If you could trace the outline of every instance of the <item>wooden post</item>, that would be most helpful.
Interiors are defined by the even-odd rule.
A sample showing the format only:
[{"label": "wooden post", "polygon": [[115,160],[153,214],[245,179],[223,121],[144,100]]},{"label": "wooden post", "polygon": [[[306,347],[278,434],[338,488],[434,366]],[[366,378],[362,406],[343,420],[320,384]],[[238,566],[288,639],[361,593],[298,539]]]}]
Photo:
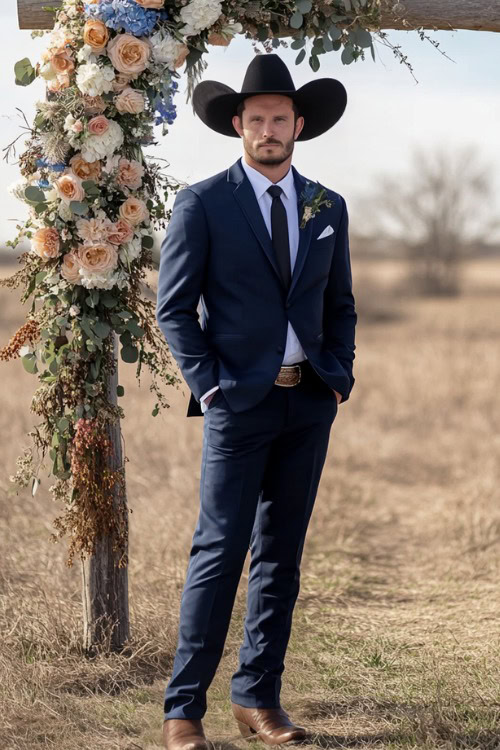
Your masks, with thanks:
[{"label": "wooden post", "polygon": [[[115,534],[99,536],[96,547],[96,554],[82,562],[82,598],[84,614],[83,631],[84,647],[88,653],[92,653],[95,644],[104,645],[112,651],[120,651],[129,636],[128,577],[128,567],[117,568],[117,554],[113,550]],[[109,430],[112,452],[108,465],[111,470],[116,470],[123,466],[123,460],[120,424],[116,423]],[[117,347],[116,335],[112,333],[113,339],[114,360],[116,364],[115,371],[108,383],[108,399],[113,405],[117,403],[116,391],[118,382]],[[122,501],[119,495],[119,488],[116,488],[113,500],[117,519]],[[126,524],[128,532],[128,517],[126,517]]]},{"label": "wooden post", "polygon": [[[130,627],[128,597],[128,565],[118,568],[119,556],[113,549],[116,534],[98,536],[95,555],[82,562],[83,643],[85,651],[90,655],[94,653],[97,645],[101,650],[120,652],[129,637]],[[54,21],[54,15],[42,10],[42,6],[60,4],[50,0],[17,0],[19,23],[20,28],[52,28]],[[115,471],[123,466],[123,460],[120,423],[110,426],[108,435],[112,446],[112,453],[108,461],[109,470]],[[116,336],[113,332],[113,353],[115,369],[107,384],[108,399],[112,404],[117,405],[118,365]],[[113,504],[117,511],[116,518],[123,499],[119,493],[124,492],[125,488],[115,487]],[[126,528],[122,531],[128,535],[128,514],[124,521]],[[125,555],[128,561],[128,543],[121,556]]]}]

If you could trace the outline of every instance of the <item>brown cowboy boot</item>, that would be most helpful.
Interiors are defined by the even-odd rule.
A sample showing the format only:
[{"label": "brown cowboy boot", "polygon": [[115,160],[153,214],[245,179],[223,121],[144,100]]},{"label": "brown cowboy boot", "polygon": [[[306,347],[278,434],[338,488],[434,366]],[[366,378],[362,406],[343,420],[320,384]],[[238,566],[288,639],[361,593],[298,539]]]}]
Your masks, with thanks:
[{"label": "brown cowboy boot", "polygon": [[206,739],[201,720],[181,719],[166,719],[163,724],[163,738],[165,747],[169,750],[211,750],[211,745]]},{"label": "brown cowboy boot", "polygon": [[265,744],[275,745],[297,740],[303,740],[306,736],[306,730],[293,724],[286,713],[282,708],[248,708],[232,703],[232,709],[242,736],[246,738],[253,738],[262,740]]}]

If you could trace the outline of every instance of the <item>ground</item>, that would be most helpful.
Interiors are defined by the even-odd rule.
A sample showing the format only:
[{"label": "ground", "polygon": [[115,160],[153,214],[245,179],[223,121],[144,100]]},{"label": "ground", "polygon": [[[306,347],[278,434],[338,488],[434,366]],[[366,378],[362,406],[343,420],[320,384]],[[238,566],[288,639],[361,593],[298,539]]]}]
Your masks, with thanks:
[{"label": "ground", "polygon": [[[500,749],[500,489],[500,355],[498,347],[500,308],[500,263],[478,262],[469,265],[464,296],[445,300],[406,298],[393,294],[400,267],[392,262],[353,263],[360,302],[355,386],[349,401],[340,406],[304,552],[301,587],[283,681],[283,706],[311,732],[305,747],[450,748]],[[161,748],[162,702],[175,644],[178,606],[197,509],[202,419],[185,417],[188,389],[172,390],[170,410],[154,420],[147,382],[137,389],[133,367],[121,364],[120,381],[126,388],[124,431],[131,530],[129,579],[132,649],[130,657],[110,656],[88,661],[81,654],[82,617],[80,567],[65,568],[65,542],[51,543],[52,521],[59,511],[47,490],[51,480],[42,472],[42,487],[33,499],[28,491],[13,495],[8,481],[33,419],[28,407],[37,382],[16,362],[1,365],[0,545],[3,553],[0,571],[0,750],[25,750],[37,748],[96,750]],[[218,749],[244,748],[230,713],[229,678],[236,665],[244,612],[246,580],[243,576],[224,656],[210,692],[205,727]],[[15,294],[2,289],[0,339],[3,345],[24,318]]]}]

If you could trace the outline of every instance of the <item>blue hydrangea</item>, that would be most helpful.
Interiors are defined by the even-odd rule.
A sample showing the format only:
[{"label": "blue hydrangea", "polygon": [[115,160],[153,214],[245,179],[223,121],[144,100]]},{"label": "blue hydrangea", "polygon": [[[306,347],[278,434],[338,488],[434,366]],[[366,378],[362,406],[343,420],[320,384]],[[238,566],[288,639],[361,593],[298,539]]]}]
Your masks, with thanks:
[{"label": "blue hydrangea", "polygon": [[117,31],[124,31],[139,37],[151,34],[158,21],[167,20],[169,16],[165,10],[159,11],[144,8],[136,3],[135,0],[101,0],[96,4],[85,4],[85,11],[88,16],[99,19],[108,27]]},{"label": "blue hydrangea", "polygon": [[44,179],[40,180],[38,180],[37,184],[40,189],[41,187],[41,189],[50,187],[50,184],[48,180]]},{"label": "blue hydrangea", "polygon": [[156,115],[155,120],[155,125],[159,125],[165,123],[172,125],[177,116],[176,106],[173,102],[173,97],[178,89],[178,83],[175,81],[170,81],[169,83],[164,85],[154,98],[153,103]]}]

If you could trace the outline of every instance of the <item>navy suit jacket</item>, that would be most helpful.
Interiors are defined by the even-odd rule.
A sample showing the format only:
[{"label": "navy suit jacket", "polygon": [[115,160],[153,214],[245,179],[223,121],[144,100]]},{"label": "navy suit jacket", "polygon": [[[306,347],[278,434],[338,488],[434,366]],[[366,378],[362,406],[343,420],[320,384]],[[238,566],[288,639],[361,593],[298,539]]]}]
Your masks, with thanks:
[{"label": "navy suit jacket", "polygon": [[[191,391],[187,416],[201,415],[200,396],[218,384],[231,409],[238,412],[251,408],[264,398],[273,385],[283,360],[289,320],[310,363],[323,380],[347,400],[353,385],[354,335],[357,316],[353,299],[348,236],[348,215],[345,200],[339,193],[326,189],[333,206],[324,207],[299,230],[299,247],[288,293],[282,283],[271,240],[253,189],[238,159],[230,168],[180,191],[177,195],[161,250],[156,317],[159,325]],[[302,213],[299,199],[307,181],[292,167],[299,206],[299,223]],[[324,239],[316,239],[329,224],[335,231]],[[198,307],[200,300],[202,314],[199,318]]]}]

